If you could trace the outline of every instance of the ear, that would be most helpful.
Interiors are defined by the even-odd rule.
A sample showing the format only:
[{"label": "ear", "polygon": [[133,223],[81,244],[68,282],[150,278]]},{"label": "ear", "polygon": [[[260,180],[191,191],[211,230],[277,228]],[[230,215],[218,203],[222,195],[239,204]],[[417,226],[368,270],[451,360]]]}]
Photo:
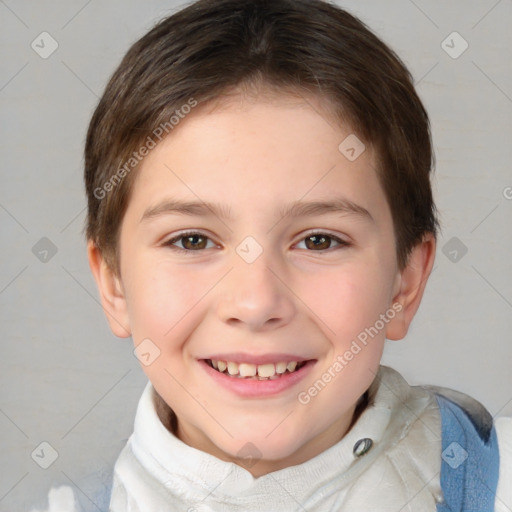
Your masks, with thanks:
[{"label": "ear", "polygon": [[107,264],[95,242],[88,240],[87,249],[89,264],[99,290],[102,305],[111,329],[114,334],[119,337],[125,338],[131,336],[126,300],[120,279]]},{"label": "ear", "polygon": [[[405,337],[414,316],[420,304],[429,277],[435,260],[436,244],[435,237],[430,233],[425,235],[422,241],[413,248],[409,257],[406,267],[401,271],[397,277],[392,304],[396,306],[392,307],[397,312],[395,316],[387,325],[386,334],[386,338],[393,340],[398,340]],[[402,307],[399,309],[398,304]]]}]

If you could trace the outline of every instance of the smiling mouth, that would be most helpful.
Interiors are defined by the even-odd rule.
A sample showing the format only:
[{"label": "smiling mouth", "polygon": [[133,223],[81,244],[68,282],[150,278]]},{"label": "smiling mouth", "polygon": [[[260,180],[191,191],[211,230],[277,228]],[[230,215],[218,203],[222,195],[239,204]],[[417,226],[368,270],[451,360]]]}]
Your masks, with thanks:
[{"label": "smiling mouth", "polygon": [[250,363],[240,363],[229,361],[207,359],[206,362],[209,366],[218,372],[230,377],[235,378],[249,380],[275,380],[292,373],[296,372],[308,363],[308,361],[303,361],[299,362],[295,361],[283,361],[276,363],[270,363],[258,365]]}]

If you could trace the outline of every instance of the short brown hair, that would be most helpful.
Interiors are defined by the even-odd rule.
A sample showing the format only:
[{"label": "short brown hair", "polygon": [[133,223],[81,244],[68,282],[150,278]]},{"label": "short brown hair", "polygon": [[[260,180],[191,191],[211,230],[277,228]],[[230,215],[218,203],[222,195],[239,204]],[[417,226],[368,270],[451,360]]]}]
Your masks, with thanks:
[{"label": "short brown hair", "polygon": [[378,176],[392,213],[398,264],[403,268],[413,247],[428,233],[436,234],[439,226],[430,181],[434,162],[428,116],[414,88],[412,77],[398,56],[359,20],[340,8],[321,0],[199,0],[163,20],[132,46],[111,78],[90,122],[85,147],[85,181],[88,199],[87,238],[94,241],[111,267],[119,272],[118,238],[122,219],[127,207],[137,164],[134,153],[164,128],[167,134],[172,128],[171,118],[178,116],[185,105],[196,104],[219,98],[229,90],[243,85],[262,84],[278,90],[306,90],[328,100],[341,120],[347,121],[360,139],[376,148],[378,157]]}]

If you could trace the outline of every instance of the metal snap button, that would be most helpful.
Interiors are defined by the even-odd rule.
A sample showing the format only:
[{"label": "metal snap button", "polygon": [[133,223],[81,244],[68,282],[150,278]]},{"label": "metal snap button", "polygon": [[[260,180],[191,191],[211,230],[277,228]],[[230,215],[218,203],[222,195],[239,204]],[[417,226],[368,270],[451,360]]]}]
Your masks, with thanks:
[{"label": "metal snap button", "polygon": [[368,438],[364,438],[357,441],[354,446],[353,451],[354,456],[359,457],[363,456],[364,455],[370,450],[373,445],[373,443],[372,439]]}]

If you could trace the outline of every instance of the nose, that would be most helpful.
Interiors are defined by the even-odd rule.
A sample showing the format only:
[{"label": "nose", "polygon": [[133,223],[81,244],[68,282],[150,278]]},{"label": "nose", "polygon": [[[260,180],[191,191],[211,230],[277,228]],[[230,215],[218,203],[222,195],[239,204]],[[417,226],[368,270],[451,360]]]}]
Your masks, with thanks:
[{"label": "nose", "polygon": [[221,320],[231,326],[242,327],[252,331],[263,331],[275,329],[288,324],[292,319],[296,311],[293,293],[286,283],[285,276],[280,272],[275,264],[271,265],[269,259],[262,254],[254,263],[247,263],[241,259],[235,262],[235,266],[222,283],[219,290],[218,315]]}]

